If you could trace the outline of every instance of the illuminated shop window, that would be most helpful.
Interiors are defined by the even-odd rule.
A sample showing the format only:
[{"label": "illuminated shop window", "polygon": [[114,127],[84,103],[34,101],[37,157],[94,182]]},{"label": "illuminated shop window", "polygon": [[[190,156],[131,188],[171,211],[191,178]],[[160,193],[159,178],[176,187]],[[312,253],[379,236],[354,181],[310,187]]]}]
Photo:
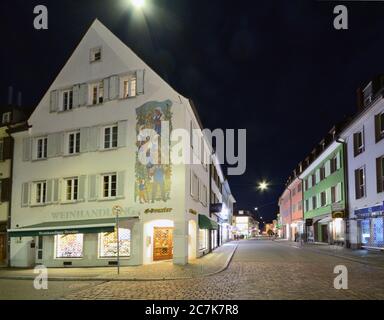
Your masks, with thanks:
[{"label": "illuminated shop window", "polygon": [[208,244],[207,237],[208,233],[207,230],[203,229],[199,229],[199,250],[203,250],[207,249],[207,242]]},{"label": "illuminated shop window", "polygon": [[[117,232],[101,233],[99,236],[99,257],[102,258],[117,257]],[[127,229],[119,228],[119,235],[120,257],[130,257],[131,253],[131,230]]]},{"label": "illuminated shop window", "polygon": [[83,256],[83,234],[69,234],[67,235],[60,235],[56,236],[56,258],[82,258]]},{"label": "illuminated shop window", "polygon": [[370,241],[370,220],[366,219],[361,221],[361,228],[362,236],[361,240],[362,244],[368,244]]}]

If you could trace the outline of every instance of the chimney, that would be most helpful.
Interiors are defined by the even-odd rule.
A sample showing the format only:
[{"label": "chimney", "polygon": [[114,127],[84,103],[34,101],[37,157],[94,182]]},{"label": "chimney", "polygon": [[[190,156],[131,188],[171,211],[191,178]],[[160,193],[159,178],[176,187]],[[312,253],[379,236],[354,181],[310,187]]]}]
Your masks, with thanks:
[{"label": "chimney", "polygon": [[17,106],[20,107],[22,106],[22,94],[19,90],[17,98]]},{"label": "chimney", "polygon": [[357,90],[357,106],[358,112],[362,111],[364,108],[364,104],[363,93],[361,88],[360,86]]},{"label": "chimney", "polygon": [[8,105],[11,106],[13,102],[13,88],[14,87],[10,86],[8,88]]}]

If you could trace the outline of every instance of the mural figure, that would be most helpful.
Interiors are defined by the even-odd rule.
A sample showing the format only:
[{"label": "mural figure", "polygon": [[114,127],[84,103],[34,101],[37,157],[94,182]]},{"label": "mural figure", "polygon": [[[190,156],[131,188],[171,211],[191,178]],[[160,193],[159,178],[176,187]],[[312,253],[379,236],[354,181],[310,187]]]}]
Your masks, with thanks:
[{"label": "mural figure", "polygon": [[[172,168],[171,164],[164,164],[160,163],[161,159],[161,144],[162,121],[167,121],[169,124],[169,129],[172,130],[172,114],[171,109],[172,103],[169,99],[163,102],[152,101],[145,104],[136,109],[137,121],[136,127],[138,139],[136,144],[137,148],[135,172],[136,170],[135,195],[135,202],[144,203],[153,203],[162,201],[165,202],[170,199]],[[160,144],[152,143],[149,137],[145,137],[142,131],[146,129],[151,129],[157,137]],[[141,163],[138,156],[138,152],[140,148],[145,152],[146,164]]]}]

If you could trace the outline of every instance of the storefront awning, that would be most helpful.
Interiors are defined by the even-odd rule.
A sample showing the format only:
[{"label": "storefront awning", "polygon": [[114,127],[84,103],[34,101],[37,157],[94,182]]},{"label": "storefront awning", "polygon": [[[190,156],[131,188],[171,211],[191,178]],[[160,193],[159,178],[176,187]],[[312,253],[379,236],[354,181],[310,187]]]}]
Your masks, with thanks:
[{"label": "storefront awning", "polygon": [[[81,233],[83,234],[92,233],[113,232],[115,228],[116,224],[116,218],[108,218],[106,219],[78,220],[79,221],[61,221],[47,222],[39,224],[27,226],[15,229],[8,230],[9,237],[22,237],[45,236],[68,234],[74,234]],[[136,217],[130,218],[124,217],[119,218],[120,226],[124,228],[124,223],[128,220],[137,218]]]},{"label": "storefront awning", "polygon": [[218,225],[217,222],[211,219],[205,215],[199,214],[198,219],[199,224],[199,228],[202,229],[216,230],[218,229]]}]

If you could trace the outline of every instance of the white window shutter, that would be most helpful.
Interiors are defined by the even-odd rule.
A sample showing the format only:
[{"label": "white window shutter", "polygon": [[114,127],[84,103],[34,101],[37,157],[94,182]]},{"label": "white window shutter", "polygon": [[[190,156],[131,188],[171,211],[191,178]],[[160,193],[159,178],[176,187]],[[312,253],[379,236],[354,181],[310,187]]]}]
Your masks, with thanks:
[{"label": "white window shutter", "polygon": [[109,100],[114,100],[119,98],[120,91],[119,78],[118,76],[111,76],[109,79]]},{"label": "white window shutter", "polygon": [[88,176],[88,193],[89,191],[88,200],[91,201],[95,201],[98,199],[98,195],[100,187],[99,182],[99,175],[92,175]]},{"label": "white window shutter", "polygon": [[58,203],[60,201],[59,192],[60,188],[59,179],[53,179],[52,182],[52,202],[54,203]]},{"label": "white window shutter", "polygon": [[90,128],[81,128],[80,131],[80,151],[81,153],[88,152],[88,148],[89,134]]},{"label": "white window shutter", "polygon": [[74,85],[72,91],[73,89],[73,107],[76,108],[80,106],[80,85]]},{"label": "white window shutter", "polygon": [[53,180],[51,179],[49,180],[47,180],[46,185],[46,203],[48,203],[48,204],[53,202]]},{"label": "white window shutter", "polygon": [[58,152],[57,145],[57,134],[49,134],[47,138],[47,157],[50,158],[57,156]]},{"label": "white window shutter", "polygon": [[117,197],[124,197],[124,193],[125,177],[125,171],[120,171],[122,172],[118,172],[117,177]]},{"label": "white window shutter", "polygon": [[32,139],[29,137],[23,139],[23,161],[30,161],[32,158]]},{"label": "white window shutter", "polygon": [[88,151],[92,152],[97,151],[99,150],[100,146],[100,142],[101,128],[97,126],[89,128],[89,134],[88,147]]},{"label": "white window shutter", "polygon": [[86,175],[81,175],[79,178],[79,185],[78,196],[78,200],[83,201],[85,200],[85,191]]},{"label": "white window shutter", "polygon": [[137,70],[136,72],[137,90],[137,95],[144,94],[144,82],[145,70]]},{"label": "white window shutter", "polygon": [[308,188],[311,188],[313,185],[312,179],[312,175],[309,175],[308,180]]},{"label": "white window shutter", "polygon": [[64,133],[57,133],[53,135],[56,137],[56,156],[62,156],[64,153],[65,135]]},{"label": "white window shutter", "polygon": [[328,205],[332,204],[331,197],[331,188],[328,188],[326,191],[326,205]]},{"label": "white window shutter", "polygon": [[316,172],[316,184],[320,182],[320,169],[317,169]]},{"label": "white window shutter", "polygon": [[56,112],[60,109],[58,108],[59,102],[59,92],[56,90],[52,91],[51,90],[50,97],[50,112]]},{"label": "white window shutter", "polygon": [[336,189],[336,202],[340,202],[342,199],[342,184],[340,183],[338,183]]},{"label": "white window shutter", "polygon": [[107,78],[103,80],[103,85],[104,91],[103,102],[105,102],[109,100],[109,78]]},{"label": "white window shutter", "polygon": [[27,207],[29,205],[29,201],[30,185],[29,183],[23,183],[22,186],[22,193],[21,206],[23,207]]},{"label": "white window shutter", "polygon": [[330,174],[330,160],[328,160],[327,162],[326,160],[325,167],[325,177],[328,177]]},{"label": "white window shutter", "polygon": [[125,147],[126,145],[127,123],[127,121],[121,121],[119,122],[118,123],[118,147]]},{"label": "white window shutter", "polygon": [[79,98],[79,106],[84,106],[88,104],[88,95],[89,97],[88,88],[88,84],[85,83],[80,85]]}]

